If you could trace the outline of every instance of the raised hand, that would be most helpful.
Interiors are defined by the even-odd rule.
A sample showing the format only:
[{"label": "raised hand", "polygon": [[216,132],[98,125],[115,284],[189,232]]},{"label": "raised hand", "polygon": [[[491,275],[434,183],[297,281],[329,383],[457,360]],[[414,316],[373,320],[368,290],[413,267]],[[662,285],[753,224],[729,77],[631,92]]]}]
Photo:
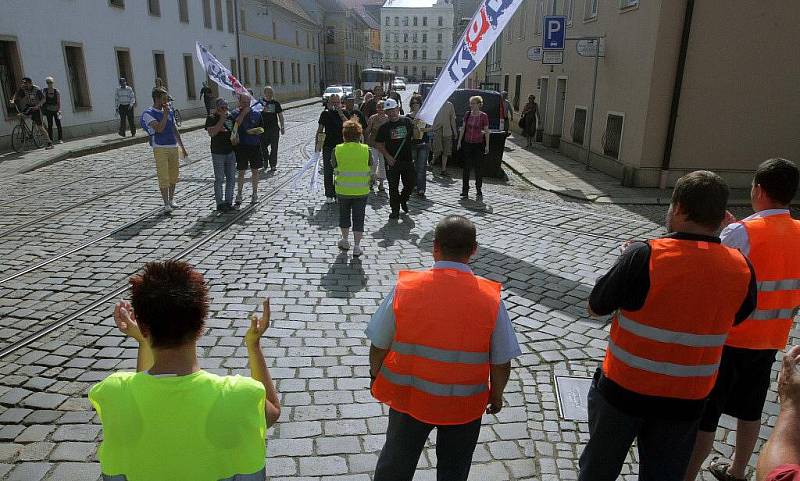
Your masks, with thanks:
[{"label": "raised hand", "polygon": [[122,300],[115,305],[114,314],[114,319],[118,329],[126,335],[131,337],[140,342],[144,342],[144,336],[143,336],[137,321],[130,302]]},{"label": "raised hand", "polygon": [[260,319],[256,313],[251,313],[248,317],[250,321],[250,327],[246,333],[245,340],[246,345],[253,346],[260,344],[260,339],[269,327],[271,314],[269,298],[268,298],[263,301],[262,309],[264,310]]}]

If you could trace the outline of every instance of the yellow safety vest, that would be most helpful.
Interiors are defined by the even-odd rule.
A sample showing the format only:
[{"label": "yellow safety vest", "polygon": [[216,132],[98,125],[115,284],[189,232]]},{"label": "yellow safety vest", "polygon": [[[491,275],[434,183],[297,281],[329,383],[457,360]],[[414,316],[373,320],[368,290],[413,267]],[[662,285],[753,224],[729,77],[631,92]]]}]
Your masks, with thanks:
[{"label": "yellow safety vest", "polygon": [[236,376],[219,376],[201,370],[186,376],[154,376],[144,373],[120,372],[111,375],[90,389],[89,399],[100,417],[104,432],[104,438],[97,452],[104,481],[156,481],[160,480],[225,481],[262,481],[266,479],[265,465],[266,449],[265,389],[261,383],[248,377]]},{"label": "yellow safety vest", "polygon": [[365,196],[369,194],[370,174],[370,169],[369,165],[370,153],[368,145],[355,142],[347,142],[336,146],[335,151],[335,156],[337,165],[335,183],[335,192],[340,195],[351,197]]}]

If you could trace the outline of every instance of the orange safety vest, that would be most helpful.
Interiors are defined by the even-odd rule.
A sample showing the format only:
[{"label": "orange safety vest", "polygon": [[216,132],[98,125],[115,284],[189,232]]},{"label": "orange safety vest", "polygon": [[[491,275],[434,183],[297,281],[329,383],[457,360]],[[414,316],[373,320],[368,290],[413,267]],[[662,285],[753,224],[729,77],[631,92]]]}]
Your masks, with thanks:
[{"label": "orange safety vest", "polygon": [[733,347],[752,349],[775,349],[780,350],[785,348],[797,309],[800,303],[800,223],[786,213],[743,221],[750,243],[749,257],[756,274],[758,293],[757,308],[749,318],[732,329],[726,344]]},{"label": "orange safety vest", "polygon": [[401,271],[395,291],[393,308],[396,320],[394,337],[388,353],[372,387],[373,397],[395,409],[428,424],[443,425],[465,424],[481,417],[486,408],[489,394],[489,368],[491,339],[500,305],[500,284],[454,269],[434,269],[422,272]]},{"label": "orange safety vest", "polygon": [[747,294],[751,273],[746,261],[740,252],[717,243],[664,238],[649,241],[651,252],[649,264],[650,287],[643,307],[637,311],[619,310],[613,319],[608,347],[603,365],[604,375],[629,391],[645,395],[692,400],[703,399],[709,394],[715,382],[723,346],[736,314]]}]

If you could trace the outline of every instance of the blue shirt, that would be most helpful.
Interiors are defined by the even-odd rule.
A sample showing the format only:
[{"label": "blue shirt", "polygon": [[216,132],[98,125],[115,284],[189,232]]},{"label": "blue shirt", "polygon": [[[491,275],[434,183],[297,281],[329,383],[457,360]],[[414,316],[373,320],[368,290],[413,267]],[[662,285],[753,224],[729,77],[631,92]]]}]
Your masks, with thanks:
[{"label": "blue shirt", "polygon": [[174,114],[170,108],[168,120],[163,131],[158,133],[152,125],[153,122],[160,123],[163,117],[163,111],[150,106],[142,114],[142,121],[146,130],[150,136],[150,143],[153,148],[172,148],[177,147],[177,140],[174,129]]},{"label": "blue shirt", "polygon": [[[261,135],[249,135],[246,131],[253,128],[261,126],[261,112],[256,112],[251,109],[249,113],[245,115],[241,125],[239,125],[238,133],[240,144],[253,145],[259,145],[261,140]],[[234,121],[238,118],[240,111],[241,110],[237,109],[230,113]]]},{"label": "blue shirt", "polygon": [[[501,300],[493,333],[491,338],[490,351],[490,364],[503,364],[522,354],[509,316],[505,306]],[[395,288],[393,288],[373,315],[365,332],[374,346],[384,350],[390,348],[395,334],[395,315],[393,309],[393,304]],[[472,271],[468,265],[460,263],[447,261],[439,261],[434,264],[434,269],[454,269],[472,274]]]}]

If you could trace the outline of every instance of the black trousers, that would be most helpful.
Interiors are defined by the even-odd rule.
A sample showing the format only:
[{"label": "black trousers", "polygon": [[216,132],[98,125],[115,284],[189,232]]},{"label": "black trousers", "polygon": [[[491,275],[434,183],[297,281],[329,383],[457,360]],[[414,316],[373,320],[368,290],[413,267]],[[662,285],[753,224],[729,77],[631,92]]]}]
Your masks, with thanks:
[{"label": "black trousers", "polygon": [[[392,212],[399,212],[400,204],[408,201],[416,183],[416,172],[411,162],[402,162],[398,161],[393,166],[389,166],[388,161],[386,164],[386,171],[389,188],[389,201]],[[402,178],[403,188],[401,192],[399,189],[399,185]]]},{"label": "black trousers", "polygon": [[333,147],[323,147],[322,154],[323,152],[323,164],[324,186],[325,196],[329,198],[336,198],[334,178],[334,168],[331,162]]},{"label": "black trousers", "polygon": [[131,135],[135,135],[136,128],[135,127],[133,112],[133,107],[126,105],[120,105],[118,108],[118,112],[120,117],[120,121],[119,134],[124,136],[126,129],[126,121],[128,122],[130,127]]},{"label": "black trousers", "polygon": [[268,161],[270,168],[276,168],[277,162],[278,147],[280,135],[280,131],[277,127],[273,129],[268,129],[262,134],[261,141],[261,146],[262,158],[266,167]]},{"label": "black trousers", "polygon": [[420,455],[430,432],[437,427],[436,447],[437,467],[437,481],[467,481],[474,451],[480,431],[481,419],[460,425],[445,425],[437,426],[421,422],[406,414],[390,409],[388,426],[386,436],[386,442],[381,452],[377,463],[373,481],[412,481]]},{"label": "black trousers", "polygon": [[53,124],[55,123],[57,130],[59,140],[63,140],[63,135],[61,121],[59,117],[57,112],[44,111],[45,116],[47,121],[47,130],[49,137],[51,141],[55,141],[53,134]]},{"label": "black trousers", "polygon": [[484,163],[485,151],[485,143],[469,143],[465,141],[462,143],[461,156],[463,162],[462,181],[462,193],[468,193],[469,189],[470,171],[474,169],[475,175],[475,186],[478,194],[482,194],[482,168]]}]

